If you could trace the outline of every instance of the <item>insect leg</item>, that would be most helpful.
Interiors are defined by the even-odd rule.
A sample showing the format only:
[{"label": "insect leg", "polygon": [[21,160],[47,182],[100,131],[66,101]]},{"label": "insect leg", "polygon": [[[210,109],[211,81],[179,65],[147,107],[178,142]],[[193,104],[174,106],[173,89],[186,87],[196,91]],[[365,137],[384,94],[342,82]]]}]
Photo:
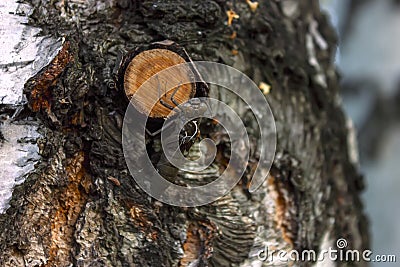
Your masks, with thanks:
[{"label": "insect leg", "polygon": [[181,141],[181,145],[191,142],[194,138],[196,138],[197,135],[199,131],[196,121],[191,121],[195,127],[195,130],[194,130],[192,135],[190,137],[187,132],[186,130],[185,132],[185,136],[183,136]]},{"label": "insect leg", "polygon": [[158,96],[160,103],[161,104],[167,108],[171,110],[172,110],[175,108],[173,107],[167,103],[162,99],[162,96],[160,88],[161,86],[158,76],[156,76],[156,77],[158,84],[157,88],[158,90]]},{"label": "insect leg", "polygon": [[205,115],[207,111],[209,112],[209,116],[211,117],[215,116],[214,115],[212,111],[212,109],[208,102],[208,101],[203,99],[202,102],[206,105],[207,109],[205,113]]},{"label": "insect leg", "polygon": [[178,108],[179,104],[175,99],[174,97],[177,92],[179,89],[181,85],[181,82],[176,88],[171,95],[170,99]]},{"label": "insect leg", "polygon": [[152,137],[156,136],[161,133],[161,132],[167,128],[168,128],[175,122],[172,120],[168,122],[159,129],[154,132],[150,132],[146,127],[145,129],[146,133]]}]

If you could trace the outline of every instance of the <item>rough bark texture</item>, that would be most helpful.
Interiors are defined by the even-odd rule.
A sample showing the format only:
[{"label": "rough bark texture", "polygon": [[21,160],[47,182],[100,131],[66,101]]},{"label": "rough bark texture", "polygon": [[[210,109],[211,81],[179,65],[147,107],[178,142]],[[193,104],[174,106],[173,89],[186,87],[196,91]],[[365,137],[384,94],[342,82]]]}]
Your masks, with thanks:
[{"label": "rough bark texture", "polygon": [[[40,122],[39,130],[42,136],[38,141],[41,159],[24,183],[15,187],[9,209],[0,218],[0,266],[261,266],[256,253],[267,244],[274,244],[275,249],[316,249],[335,245],[336,238],[347,238],[351,249],[365,249],[368,245],[366,222],[359,197],[363,182],[351,157],[346,119],[338,103],[338,78],[333,65],[336,36],[325,15],[320,12],[318,1],[261,1],[254,13],[246,1],[127,1],[59,1],[35,0],[30,3],[33,9],[29,22],[42,28],[42,34],[66,38],[57,56],[43,69],[24,85],[29,104],[20,117],[22,123],[30,117]],[[206,60],[228,64],[244,72],[257,83],[263,82],[272,86],[267,97],[275,117],[278,137],[277,153],[269,179],[253,194],[249,194],[245,187],[248,173],[232,192],[212,204],[196,208],[183,208],[168,206],[154,200],[141,190],[130,176],[124,161],[121,144],[121,121],[128,103],[124,95],[113,83],[113,70],[118,63],[118,56],[135,47],[170,38],[186,49],[193,60]],[[233,10],[240,16],[228,24],[227,10]],[[222,159],[215,165],[215,176],[223,163]],[[313,263],[302,262],[298,265],[307,266]],[[339,261],[331,265],[346,265]],[[252,128],[251,119],[247,127]]]}]

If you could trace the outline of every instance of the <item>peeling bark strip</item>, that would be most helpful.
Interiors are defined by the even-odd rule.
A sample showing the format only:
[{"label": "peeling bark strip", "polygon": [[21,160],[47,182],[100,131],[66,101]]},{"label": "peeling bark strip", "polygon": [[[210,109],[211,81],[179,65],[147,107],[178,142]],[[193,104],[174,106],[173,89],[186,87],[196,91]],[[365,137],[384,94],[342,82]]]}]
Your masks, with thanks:
[{"label": "peeling bark strip", "polygon": [[[41,159],[24,183],[16,187],[6,213],[0,216],[0,266],[261,266],[256,254],[267,245],[272,249],[287,250],[319,249],[343,237],[347,239],[350,249],[364,249],[368,247],[367,224],[359,197],[362,186],[362,179],[348,156],[347,132],[345,118],[337,102],[338,80],[332,60],[336,45],[336,36],[316,1],[272,0],[259,1],[258,5],[251,1],[188,0],[98,1],[62,1],[35,0],[28,2],[32,7],[29,23],[42,29],[44,34],[57,38],[61,36],[69,40],[50,64],[26,83],[25,90],[33,113],[21,112],[21,123],[33,116],[40,121],[39,131],[42,137],[38,142]],[[112,82],[120,65],[119,56],[151,49],[167,49],[150,45],[166,39],[173,40],[194,60],[206,60],[230,65],[247,74],[257,84],[269,84],[264,89],[275,117],[278,138],[277,151],[273,166],[272,178],[251,195],[246,188],[259,155],[253,153],[244,179],[227,195],[211,204],[195,208],[172,207],[155,201],[140,189],[129,174],[121,146],[121,124],[128,102],[118,74],[117,89]],[[201,174],[179,171],[175,182],[183,184],[201,184],[217,178],[229,158],[231,144],[220,127],[204,124],[200,126],[202,136],[215,136],[218,141],[218,156],[210,169]],[[234,107],[249,132],[251,148],[257,148],[259,131],[253,115],[236,97],[210,86],[210,97],[215,97]],[[161,152],[155,137],[147,144],[151,157]],[[196,89],[196,94],[208,94],[208,90]],[[185,55],[169,49],[188,61]],[[310,266],[310,263],[300,262],[298,266]],[[131,59],[121,61],[127,67]],[[197,156],[191,150],[189,157]],[[337,262],[338,267],[348,263]],[[354,265],[364,266],[362,262]]]},{"label": "peeling bark strip", "polygon": [[288,189],[283,187],[281,183],[272,176],[270,176],[268,180],[269,189],[270,189],[269,193],[271,194],[275,201],[275,214],[274,219],[277,225],[277,227],[281,232],[283,240],[289,244],[293,247],[295,239],[297,236],[297,227],[296,222],[291,221],[295,218],[297,212],[296,209],[295,204],[292,198],[291,193]]},{"label": "peeling bark strip", "polygon": [[51,107],[52,95],[50,88],[56,82],[58,77],[64,70],[69,63],[73,61],[73,57],[69,51],[70,47],[70,42],[66,41],[59,52],[53,60],[37,74],[35,76],[28,80],[25,86],[25,92],[28,98],[31,107],[34,112],[37,112],[41,110],[50,111]]},{"label": "peeling bark strip", "polygon": [[199,221],[188,224],[186,235],[186,240],[183,246],[184,254],[179,264],[180,267],[189,266],[198,266],[206,264],[208,259],[212,256],[213,252],[213,240],[217,234],[215,225],[203,221]]},{"label": "peeling bark strip", "polygon": [[55,207],[56,211],[51,223],[51,244],[49,252],[49,258],[46,266],[61,266],[70,260],[70,254],[73,249],[74,243],[73,244],[74,238],[75,225],[80,214],[87,200],[87,195],[90,185],[90,179],[87,175],[83,164],[85,156],[83,152],[79,152],[72,158],[68,160],[69,162],[66,168],[66,173],[68,177],[68,185],[61,193],[60,199],[58,205]]}]

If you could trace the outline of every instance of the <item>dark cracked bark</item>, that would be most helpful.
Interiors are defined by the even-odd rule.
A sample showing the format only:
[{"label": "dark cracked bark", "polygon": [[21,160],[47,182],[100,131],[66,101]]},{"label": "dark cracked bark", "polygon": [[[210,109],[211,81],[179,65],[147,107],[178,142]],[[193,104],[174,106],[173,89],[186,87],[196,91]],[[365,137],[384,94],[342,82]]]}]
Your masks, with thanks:
[{"label": "dark cracked bark", "polygon": [[[350,155],[351,146],[346,120],[338,102],[338,79],[333,63],[336,46],[336,36],[325,15],[321,12],[317,1],[260,1],[258,7],[245,1],[59,1],[35,0],[30,3],[33,9],[28,23],[42,28],[42,34],[65,38],[63,47],[47,66],[24,84],[28,103],[18,118],[21,123],[32,118],[40,123],[39,130],[42,136],[38,141],[41,159],[23,183],[15,187],[9,208],[0,218],[1,266],[257,266],[257,253],[266,243],[278,249],[317,249],[334,245],[338,238],[346,238],[351,249],[364,249],[368,247],[367,225],[359,197],[364,184]],[[193,60],[205,60],[227,64],[244,72],[258,84],[262,82],[272,87],[267,97],[275,117],[278,141],[276,155],[269,179],[253,194],[245,188],[251,173],[251,165],[242,180],[231,192],[214,203],[196,208],[182,208],[165,205],[151,198],[138,187],[128,172],[121,145],[121,122],[128,103],[123,92],[116,89],[113,79],[113,71],[119,62],[119,56],[134,48],[165,39],[173,40],[186,49]],[[223,150],[209,178],[218,174],[226,159]],[[255,129],[251,116],[243,109],[241,114],[250,129]],[[227,13],[230,9],[240,16],[228,21]],[[221,149],[228,149],[225,139],[221,139]],[[310,266],[312,262],[299,262],[300,266]],[[330,264],[339,266],[351,263],[337,262]],[[184,180],[186,173],[180,172],[179,179]],[[227,102],[237,101],[225,95]],[[362,262],[353,265],[363,266]]]}]

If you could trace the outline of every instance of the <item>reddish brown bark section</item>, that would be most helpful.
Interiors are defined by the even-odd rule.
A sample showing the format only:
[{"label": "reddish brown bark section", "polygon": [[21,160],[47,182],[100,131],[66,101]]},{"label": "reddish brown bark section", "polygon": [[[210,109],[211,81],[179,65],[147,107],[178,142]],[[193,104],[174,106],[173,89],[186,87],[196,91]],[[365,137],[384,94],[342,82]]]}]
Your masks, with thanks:
[{"label": "reddish brown bark section", "polygon": [[43,69],[34,77],[26,84],[31,88],[29,93],[27,94],[30,99],[30,104],[33,111],[36,112],[43,110],[49,111],[51,108],[51,103],[52,97],[51,90],[51,86],[55,84],[59,76],[64,70],[68,64],[74,60],[73,55],[69,52],[70,46],[70,42],[66,41],[61,49],[54,59]]},{"label": "reddish brown bark section", "polygon": [[87,194],[86,190],[88,190],[91,182],[83,166],[85,156],[83,152],[78,152],[73,158],[66,160],[70,162],[66,167],[66,172],[68,176],[69,183],[64,190],[60,192],[60,198],[56,207],[56,211],[51,223],[51,243],[48,263],[44,266],[62,266],[69,261],[70,254],[72,247],[73,237],[76,222],[87,200]]}]

